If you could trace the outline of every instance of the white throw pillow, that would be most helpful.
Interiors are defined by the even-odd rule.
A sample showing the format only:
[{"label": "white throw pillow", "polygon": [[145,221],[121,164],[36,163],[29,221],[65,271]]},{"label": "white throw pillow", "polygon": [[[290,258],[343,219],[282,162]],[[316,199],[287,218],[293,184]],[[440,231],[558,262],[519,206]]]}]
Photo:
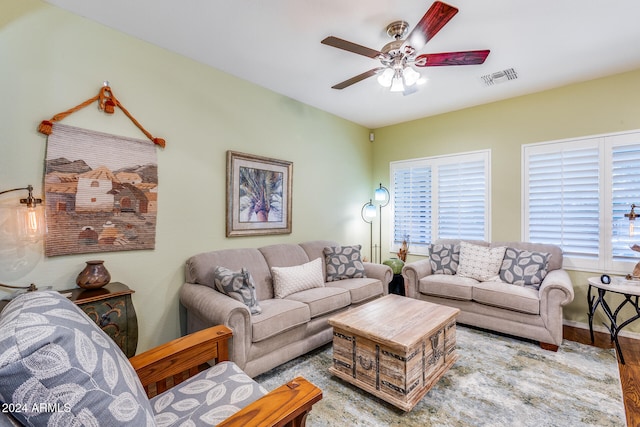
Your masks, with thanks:
[{"label": "white throw pillow", "polygon": [[317,258],[312,261],[298,266],[288,267],[272,267],[271,270],[275,298],[284,298],[291,294],[305,290],[320,287],[324,287],[324,278],[322,269],[323,263],[322,258]]},{"label": "white throw pillow", "polygon": [[460,258],[457,273],[459,276],[472,278],[481,281],[487,281],[496,280],[500,271],[506,248],[506,246],[494,247],[493,248],[477,245],[462,241],[460,244]]}]

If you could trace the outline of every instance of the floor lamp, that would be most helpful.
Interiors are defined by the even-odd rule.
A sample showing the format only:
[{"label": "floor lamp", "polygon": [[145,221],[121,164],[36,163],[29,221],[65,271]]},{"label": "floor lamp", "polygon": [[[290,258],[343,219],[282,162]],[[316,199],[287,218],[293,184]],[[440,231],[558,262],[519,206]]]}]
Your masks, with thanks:
[{"label": "floor lamp", "polygon": [[378,262],[382,263],[382,249],[381,244],[382,234],[381,236],[382,230],[382,208],[388,205],[390,198],[390,194],[387,188],[380,183],[379,188],[376,189],[374,193],[374,198],[379,204],[380,209],[379,228],[379,258]]},{"label": "floor lamp", "polygon": [[361,210],[361,217],[365,222],[370,224],[370,252],[371,262],[373,262],[373,245],[372,226],[373,220],[376,216],[376,209],[372,202],[371,198],[368,202],[364,204]]}]

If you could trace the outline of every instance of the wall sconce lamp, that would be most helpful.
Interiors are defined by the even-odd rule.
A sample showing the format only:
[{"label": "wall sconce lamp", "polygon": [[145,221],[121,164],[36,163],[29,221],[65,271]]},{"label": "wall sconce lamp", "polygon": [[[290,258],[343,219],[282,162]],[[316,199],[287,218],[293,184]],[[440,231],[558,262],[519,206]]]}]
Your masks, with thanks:
[{"label": "wall sconce lamp", "polygon": [[382,208],[387,206],[390,200],[390,195],[389,190],[380,183],[378,188],[374,191],[374,198],[379,204],[380,213],[379,226],[379,257],[378,262],[382,263],[382,249],[381,244],[382,234]]},{"label": "wall sconce lamp", "polygon": [[365,222],[370,224],[370,254],[371,262],[373,262],[373,251],[372,230],[372,226],[373,220],[376,216],[376,207],[372,203],[371,199],[366,203],[364,204],[361,210],[361,217]]},{"label": "wall sconce lamp", "polygon": [[42,206],[37,206],[42,204],[42,199],[33,197],[33,187],[30,185],[24,188],[18,188],[2,191],[0,191],[0,195],[10,192],[28,190],[28,197],[20,199],[20,204],[26,205],[26,209],[18,209],[17,213],[18,229],[18,234],[21,239],[35,241],[40,240],[46,231],[46,226]]},{"label": "wall sconce lamp", "polygon": [[635,220],[639,215],[634,211],[635,207],[639,207],[637,205],[633,204],[631,206],[631,211],[628,213],[623,215],[629,219],[629,236],[634,238],[635,234],[634,226],[635,224]]}]

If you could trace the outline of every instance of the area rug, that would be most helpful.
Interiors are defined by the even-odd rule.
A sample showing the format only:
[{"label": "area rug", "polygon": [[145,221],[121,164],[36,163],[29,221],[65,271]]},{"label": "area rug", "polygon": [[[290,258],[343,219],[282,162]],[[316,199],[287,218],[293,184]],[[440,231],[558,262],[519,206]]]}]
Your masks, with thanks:
[{"label": "area rug", "polygon": [[545,351],[534,343],[458,325],[457,346],[460,359],[410,412],[405,412],[331,375],[328,370],[332,363],[332,348],[329,344],[257,377],[256,381],[270,391],[300,374],[323,390],[323,399],[315,405],[307,420],[307,426],[319,427],[370,426],[510,426],[572,426],[626,426],[626,421],[616,358],[613,350],[602,349],[565,340],[558,352]]}]

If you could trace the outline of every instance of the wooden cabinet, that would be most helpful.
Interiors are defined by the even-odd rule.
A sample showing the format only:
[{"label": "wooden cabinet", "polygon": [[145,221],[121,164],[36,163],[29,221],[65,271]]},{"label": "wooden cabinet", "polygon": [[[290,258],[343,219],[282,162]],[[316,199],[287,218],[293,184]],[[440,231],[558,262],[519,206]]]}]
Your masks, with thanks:
[{"label": "wooden cabinet", "polygon": [[113,282],[101,288],[88,290],[80,288],[59,291],[80,307],[102,330],[110,336],[128,357],[134,356],[136,352],[138,336],[137,316],[133,305],[131,295],[135,292],[126,285],[118,282]]}]

